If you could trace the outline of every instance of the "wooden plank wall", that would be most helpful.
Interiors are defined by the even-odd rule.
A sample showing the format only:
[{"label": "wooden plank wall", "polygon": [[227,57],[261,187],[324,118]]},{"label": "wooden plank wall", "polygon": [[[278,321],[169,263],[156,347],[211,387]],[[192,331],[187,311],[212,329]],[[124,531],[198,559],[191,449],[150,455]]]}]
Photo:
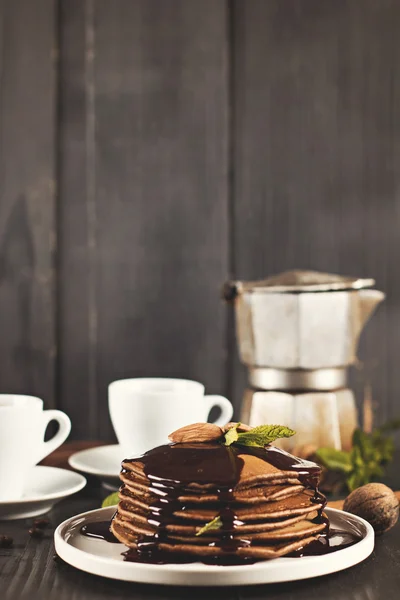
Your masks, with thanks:
[{"label": "wooden plank wall", "polygon": [[34,394],[44,398],[48,406],[55,405],[56,315],[54,266],[56,239],[55,202],[56,184],[55,180],[56,32],[55,6],[53,0],[0,0],[0,273],[0,388],[2,392]]},{"label": "wooden plank wall", "polygon": [[223,392],[225,383],[226,312],[219,298],[219,288],[227,273],[228,256],[227,185],[227,24],[224,0],[112,1],[75,1],[62,4],[61,126],[60,249],[60,299],[61,341],[58,402],[62,408],[78,416],[84,403],[88,412],[74,424],[75,436],[107,437],[111,434],[107,406],[107,384],[114,379],[127,376],[174,376],[201,379],[212,392]]},{"label": "wooden plank wall", "polygon": [[398,414],[400,335],[400,288],[397,275],[397,258],[400,248],[399,224],[400,90],[400,4],[395,0],[201,0],[35,0],[0,0],[0,390],[35,393],[72,415],[74,438],[112,439],[107,410],[107,383],[118,377],[148,375],[192,377],[204,381],[210,392],[229,394],[238,408],[246,377],[236,355],[232,314],[219,300],[220,285],[227,277],[256,278],[289,268],[311,268],[373,277],[389,297],[364,334],[361,351],[378,405],[378,421]]}]

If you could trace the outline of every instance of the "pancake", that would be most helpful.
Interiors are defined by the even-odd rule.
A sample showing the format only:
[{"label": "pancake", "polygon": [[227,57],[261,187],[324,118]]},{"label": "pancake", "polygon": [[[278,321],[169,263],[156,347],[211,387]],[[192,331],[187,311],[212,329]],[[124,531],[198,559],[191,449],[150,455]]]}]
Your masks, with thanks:
[{"label": "pancake", "polygon": [[[272,501],[289,497],[295,495],[304,490],[304,486],[298,484],[288,485],[279,481],[268,485],[260,485],[233,492],[233,497],[236,502],[246,504],[253,504],[268,501]],[[163,495],[162,489],[152,486],[152,482],[144,483],[136,481],[125,472],[122,472],[120,477],[125,486],[123,488],[125,496],[136,497],[142,501],[148,503],[157,499],[157,496]],[[210,504],[218,502],[218,495],[206,489],[203,494],[192,490],[184,493],[178,497],[179,502],[186,505],[195,504]]]},{"label": "pancake", "polygon": [[[263,560],[277,558],[303,548],[317,539],[315,535],[311,535],[304,538],[289,541],[285,543],[281,543],[257,545],[250,544],[245,540],[243,544],[221,551],[220,547],[214,543],[207,545],[184,543],[171,540],[171,544],[165,541],[157,543],[157,552],[164,556],[173,555],[183,555],[186,557],[192,556],[194,560],[206,557],[213,557],[220,556],[222,552],[226,557],[230,555],[238,556],[244,558],[255,558],[259,560]],[[139,545],[137,536],[127,534],[120,522],[114,520],[112,527],[114,535],[130,548],[138,551]]]},{"label": "pancake", "polygon": [[[277,528],[261,532],[245,530],[238,528],[232,532],[233,538],[239,538],[244,537],[254,543],[266,541],[275,542],[285,540],[289,540],[300,539],[323,531],[325,527],[325,523],[316,523],[311,520],[303,519],[302,520],[287,524],[283,521]],[[190,530],[184,530],[179,533],[172,528],[168,528],[165,533],[165,540],[172,541],[187,542],[192,544],[201,545],[218,542],[219,538],[214,531],[210,531],[208,535],[200,536],[195,536],[199,529],[198,527],[194,527]],[[121,531],[125,528],[125,535],[130,535],[132,539],[152,535],[156,532],[156,528],[145,524],[136,524],[129,518],[124,518],[123,514],[118,514],[113,521],[121,527]]]},{"label": "pancake", "polygon": [[218,441],[203,443],[174,443],[156,448],[139,457],[123,460],[118,508],[111,524],[111,530],[118,540],[130,549],[127,555],[128,559],[144,562],[187,560],[262,560],[284,556],[303,548],[327,532],[328,520],[322,513],[327,500],[317,490],[321,467],[313,463],[300,459],[272,446],[258,447],[225,446]]},{"label": "pancake", "polygon": [[[242,521],[274,520],[299,515],[303,515],[324,508],[324,503],[322,500],[318,501],[314,499],[314,492],[307,490],[283,500],[280,500],[248,506],[241,506],[232,501],[231,505],[238,519]],[[213,508],[188,508],[187,505],[182,505],[176,510],[172,511],[172,516],[179,520],[185,520],[195,521],[203,524],[212,520],[218,512],[218,504],[216,503]],[[159,514],[158,505],[149,505],[141,499],[136,497],[127,496],[125,488],[122,488],[120,494],[120,507],[126,511],[126,513],[141,514],[148,516],[152,515],[156,517]]]}]

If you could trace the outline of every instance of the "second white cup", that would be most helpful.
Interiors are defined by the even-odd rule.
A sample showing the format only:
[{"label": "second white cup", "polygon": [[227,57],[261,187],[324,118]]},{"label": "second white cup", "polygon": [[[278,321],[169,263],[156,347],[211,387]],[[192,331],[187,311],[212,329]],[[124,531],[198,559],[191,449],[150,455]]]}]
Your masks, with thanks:
[{"label": "second white cup", "polygon": [[221,414],[214,423],[222,426],[232,419],[233,409],[231,402],[225,397],[218,395],[205,395],[204,385],[195,381],[179,379],[159,378],[137,378],[113,381],[109,386],[109,408],[111,420],[119,443],[127,456],[131,453],[140,453],[168,442],[168,435],[175,430],[190,423],[207,421],[210,412],[213,407],[221,408]]}]

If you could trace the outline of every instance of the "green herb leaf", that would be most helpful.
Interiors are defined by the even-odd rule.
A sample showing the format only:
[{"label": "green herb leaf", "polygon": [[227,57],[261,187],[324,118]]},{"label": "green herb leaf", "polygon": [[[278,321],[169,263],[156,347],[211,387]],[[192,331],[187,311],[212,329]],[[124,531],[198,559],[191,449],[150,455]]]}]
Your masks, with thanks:
[{"label": "green herb leaf", "polygon": [[321,461],[324,466],[328,469],[345,473],[350,473],[352,470],[352,463],[350,453],[332,448],[322,448],[316,451],[316,455]]},{"label": "green herb leaf", "polygon": [[278,425],[260,425],[247,432],[238,433],[238,438],[235,444],[246,446],[263,447],[280,438],[287,438],[293,436],[296,432],[287,427]]},{"label": "green herb leaf", "polygon": [[235,425],[226,432],[224,437],[225,437],[224,445],[229,446],[238,440],[239,435],[237,430],[241,423],[238,423]]},{"label": "green herb leaf", "polygon": [[385,433],[397,429],[400,425],[400,420],[395,420],[369,434],[359,429],[355,429],[352,440],[352,448],[350,452],[345,452],[327,448],[319,449],[316,454],[326,468],[343,473],[346,478],[345,481],[350,492],[357,488],[372,481],[380,480],[384,474],[384,466],[388,464],[393,458],[395,446],[392,437],[385,435]]},{"label": "green herb leaf", "polygon": [[199,536],[200,536],[209,531],[213,530],[217,530],[221,528],[222,526],[222,522],[221,518],[218,516],[212,520],[205,525],[194,535]]},{"label": "green herb leaf", "polygon": [[119,501],[119,496],[118,492],[116,492],[111,494],[104,499],[102,503],[102,508],[117,505]]}]

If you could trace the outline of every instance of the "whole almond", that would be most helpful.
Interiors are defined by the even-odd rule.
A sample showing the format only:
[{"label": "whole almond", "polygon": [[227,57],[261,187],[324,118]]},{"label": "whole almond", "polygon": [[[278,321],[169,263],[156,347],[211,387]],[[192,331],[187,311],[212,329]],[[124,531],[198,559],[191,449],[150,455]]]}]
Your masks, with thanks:
[{"label": "whole almond", "polygon": [[170,441],[174,443],[192,443],[197,442],[201,443],[217,441],[219,439],[223,436],[223,431],[219,426],[209,423],[195,423],[183,427],[175,431],[168,436]]},{"label": "whole almond", "polygon": [[[247,432],[251,430],[253,428],[248,425],[241,423],[238,428],[237,430],[239,433],[242,432]],[[236,422],[228,422],[223,428],[223,432],[225,433],[230,429],[238,425],[238,423]]]}]

